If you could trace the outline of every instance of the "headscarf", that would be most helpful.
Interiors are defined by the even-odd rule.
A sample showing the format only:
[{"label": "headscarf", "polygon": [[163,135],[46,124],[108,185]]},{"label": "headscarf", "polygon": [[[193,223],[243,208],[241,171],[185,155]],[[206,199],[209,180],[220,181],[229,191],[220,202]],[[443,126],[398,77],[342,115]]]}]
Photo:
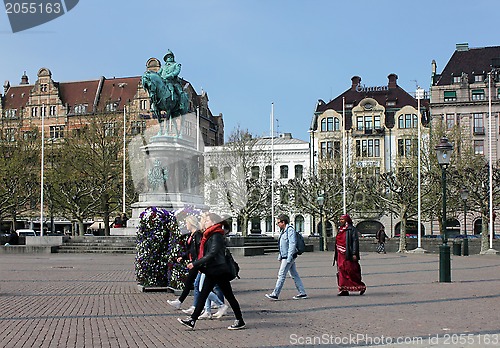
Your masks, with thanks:
[{"label": "headscarf", "polygon": [[351,217],[347,214],[345,214],[340,217],[340,218],[345,220],[345,221],[351,225],[353,224]]}]

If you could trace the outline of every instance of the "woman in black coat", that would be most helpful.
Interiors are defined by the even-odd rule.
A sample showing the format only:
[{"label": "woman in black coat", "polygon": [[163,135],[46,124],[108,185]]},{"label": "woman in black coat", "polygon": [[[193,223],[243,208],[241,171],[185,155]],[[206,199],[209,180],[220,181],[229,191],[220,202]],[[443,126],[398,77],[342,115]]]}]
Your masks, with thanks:
[{"label": "woman in black coat", "polygon": [[[190,231],[190,235],[188,238],[186,252],[182,253],[180,257],[176,258],[178,263],[184,260],[188,260],[192,262],[198,259],[198,253],[202,237],[202,233],[200,229],[200,224],[197,218],[191,215],[186,218],[186,228]],[[174,300],[167,300],[167,303],[177,309],[180,309],[181,305],[187,297],[199,273],[197,268],[191,268],[188,272],[187,276],[184,282],[184,288],[182,293],[178,299]],[[195,286],[195,300],[197,297],[198,290]]]},{"label": "woman in black coat", "polygon": [[209,213],[205,220],[205,230],[201,241],[199,254],[197,260],[188,264],[188,269],[196,268],[205,274],[205,280],[197,302],[196,307],[191,317],[184,319],[177,318],[180,323],[194,330],[195,324],[203,309],[205,301],[215,285],[217,284],[234,312],[236,319],[233,325],[229,326],[228,329],[233,330],[243,329],[245,326],[241,311],[240,306],[233,293],[230,281],[232,279],[230,273],[225,257],[225,242],[224,231],[220,223],[221,219],[219,216],[213,213]]}]

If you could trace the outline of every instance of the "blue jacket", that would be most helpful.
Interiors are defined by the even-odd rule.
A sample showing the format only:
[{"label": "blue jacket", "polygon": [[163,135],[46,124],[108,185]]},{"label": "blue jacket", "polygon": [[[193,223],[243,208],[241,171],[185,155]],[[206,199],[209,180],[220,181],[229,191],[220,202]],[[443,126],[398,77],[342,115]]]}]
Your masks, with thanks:
[{"label": "blue jacket", "polygon": [[293,227],[289,225],[287,225],[284,230],[280,231],[279,242],[279,253],[278,258],[279,260],[286,259],[288,263],[291,263],[296,256],[297,249],[296,248],[296,238],[295,231]]}]

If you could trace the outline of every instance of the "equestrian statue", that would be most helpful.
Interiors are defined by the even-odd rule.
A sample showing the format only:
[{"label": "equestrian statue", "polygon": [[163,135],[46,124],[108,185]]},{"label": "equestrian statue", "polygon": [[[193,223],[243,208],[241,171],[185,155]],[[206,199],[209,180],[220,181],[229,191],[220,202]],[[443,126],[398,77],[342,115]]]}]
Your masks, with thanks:
[{"label": "equestrian statue", "polygon": [[[177,126],[177,122],[171,122],[175,118],[183,115],[188,112],[189,105],[188,96],[181,86],[179,75],[181,68],[181,64],[175,62],[174,55],[169,49],[164,57],[165,64],[160,68],[158,72],[150,71],[146,71],[143,75],[141,80],[143,87],[148,93],[150,98],[151,110],[153,115],[157,117],[160,127],[158,135],[166,135],[167,129],[164,127],[165,119],[174,124],[177,137],[181,137],[181,134]],[[182,132],[183,120],[181,117],[181,130]]]}]

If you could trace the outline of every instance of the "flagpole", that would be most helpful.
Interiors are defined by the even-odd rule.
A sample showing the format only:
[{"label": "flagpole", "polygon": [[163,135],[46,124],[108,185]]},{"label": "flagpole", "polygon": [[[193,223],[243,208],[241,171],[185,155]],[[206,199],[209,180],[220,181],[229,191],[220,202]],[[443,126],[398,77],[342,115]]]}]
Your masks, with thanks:
[{"label": "flagpole", "polygon": [[417,170],[418,192],[418,217],[417,238],[417,250],[420,252],[425,252],[421,246],[421,118],[421,112],[420,110],[421,100],[424,96],[424,90],[417,86],[416,95],[418,105],[417,108],[417,121],[418,143],[418,166]]},{"label": "flagpole", "polygon": [[342,152],[343,174],[343,212],[344,216],[347,212],[346,205],[346,154],[345,133],[345,97],[343,97],[343,101],[342,128]]},{"label": "flagpole", "polygon": [[196,121],[197,125],[196,126],[196,148],[198,152],[199,150],[199,130],[200,116],[199,107],[198,105],[196,112],[197,110],[196,115],[197,116]]},{"label": "flagpole", "polygon": [[126,212],[126,181],[126,106],[124,103],[123,118],[123,124],[124,122],[123,129],[123,164],[122,162],[123,168],[123,175],[122,196],[122,213]]},{"label": "flagpole", "polygon": [[274,238],[275,228],[275,220],[274,199],[274,101],[271,106],[272,106],[270,119],[271,125],[271,211],[272,216],[271,229],[272,235]]},{"label": "flagpole", "polygon": [[44,236],[43,223],[43,218],[44,196],[44,123],[45,111],[44,113],[45,104],[42,104],[41,115],[41,170],[40,193],[40,236]]}]

